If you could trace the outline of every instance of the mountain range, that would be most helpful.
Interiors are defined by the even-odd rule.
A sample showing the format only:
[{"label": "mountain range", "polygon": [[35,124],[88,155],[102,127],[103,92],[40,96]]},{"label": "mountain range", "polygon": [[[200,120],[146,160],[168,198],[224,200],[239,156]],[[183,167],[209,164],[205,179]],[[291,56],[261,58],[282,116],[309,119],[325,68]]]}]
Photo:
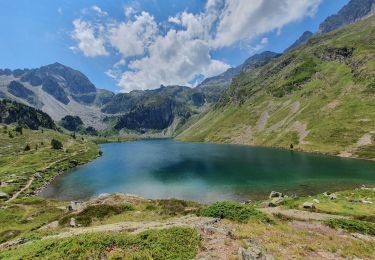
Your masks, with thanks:
[{"label": "mountain range", "polygon": [[[281,110],[293,105],[292,111],[299,111],[303,103],[294,95],[309,95],[304,92],[306,87],[324,74],[328,62],[337,65],[337,69],[342,69],[343,64],[349,65],[361,50],[357,51],[356,46],[366,46],[366,39],[359,40],[350,45],[342,41],[343,33],[338,29],[369,17],[374,13],[375,0],[352,0],[335,15],[328,17],[320,26],[318,32],[314,33],[307,31],[282,54],[268,51],[251,56],[244,63],[217,76],[206,79],[195,88],[180,86],[162,86],[158,89],[116,94],[110,91],[96,88],[85,75],[78,71],[58,63],[53,64],[34,69],[0,70],[0,98],[13,100],[39,109],[47,113],[56,121],[60,121],[67,116],[78,116],[84,125],[106,132],[125,134],[142,133],[157,133],[168,136],[175,136],[181,133],[180,138],[190,140],[202,140],[220,142],[231,142],[272,145],[285,145],[290,141],[259,141],[255,138],[234,140],[224,137],[220,130],[225,120],[218,121],[214,124],[216,135],[211,133],[204,134],[202,129],[213,125],[207,119],[218,111],[222,111],[221,117],[230,114],[238,116],[238,120],[225,126],[228,131],[223,134],[236,136],[235,131],[243,131],[244,126],[239,124],[245,115],[236,115],[246,104],[252,109],[246,112],[249,119],[258,116],[263,120],[256,127],[253,122],[245,127],[250,134],[249,126],[267,129],[272,109]],[[309,128],[301,121],[290,121],[302,136],[294,135],[293,143],[303,143]],[[255,104],[262,106],[258,101],[270,102],[270,112],[266,109],[259,115],[259,110],[254,108]],[[283,125],[282,120],[288,121],[292,116],[285,111],[278,124]],[[351,66],[361,67],[365,61],[356,59],[357,64]],[[362,23],[369,29],[371,19],[368,19]],[[283,133],[278,133],[277,139],[284,140]],[[277,106],[281,101],[286,102],[284,106]],[[327,44],[336,40],[341,44]],[[272,133],[280,128],[274,126]],[[341,97],[341,91],[337,90],[337,94]],[[364,74],[362,70],[355,72]],[[369,40],[372,34],[368,33]],[[351,31],[354,37],[355,32]]]}]

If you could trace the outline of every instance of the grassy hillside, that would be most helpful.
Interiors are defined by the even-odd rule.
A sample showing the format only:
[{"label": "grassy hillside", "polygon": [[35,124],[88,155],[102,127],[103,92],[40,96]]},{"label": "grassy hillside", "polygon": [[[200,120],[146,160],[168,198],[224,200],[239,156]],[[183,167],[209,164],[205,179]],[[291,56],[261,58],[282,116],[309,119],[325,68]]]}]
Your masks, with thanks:
[{"label": "grassy hillside", "polygon": [[292,143],[295,148],[307,151],[315,151],[345,156],[349,156],[375,159],[375,44],[375,16],[340,30],[312,38],[307,44],[285,54],[272,63],[247,73],[243,73],[233,80],[232,84],[219,103],[208,113],[204,115],[181,134],[177,138],[187,141],[200,141],[226,143],[232,143],[289,148]]},{"label": "grassy hillside", "polygon": [[[99,149],[97,145],[91,141],[87,140],[82,137],[75,137],[52,130],[47,129],[39,130],[32,130],[24,128],[16,130],[16,126],[6,125],[0,125],[0,176],[1,184],[0,191],[5,192],[10,197],[22,189],[23,195],[32,193],[58,174],[78,165],[86,163],[99,155]],[[53,149],[51,145],[52,138],[59,141],[63,144],[62,149]]]},{"label": "grassy hillside", "polygon": [[[367,199],[372,201],[375,197],[375,189],[364,188],[336,193],[337,199],[333,201],[323,194],[306,198],[283,198],[279,208],[270,208],[264,207],[269,201],[252,203],[248,205],[232,202],[220,202],[210,205],[202,205],[198,203],[176,200],[149,200],[134,196],[119,194],[103,196],[87,201],[77,210],[68,212],[64,209],[69,203],[33,198],[24,198],[5,203],[1,202],[0,221],[0,259],[7,259],[89,259],[237,259],[239,252],[244,249],[256,250],[263,255],[269,255],[282,259],[328,259],[351,258],[373,259],[375,255],[375,243],[372,237],[375,233],[374,214],[374,207],[370,204],[352,202],[348,199]],[[302,210],[302,203],[320,199],[315,210]],[[75,218],[75,226],[70,223]]]}]

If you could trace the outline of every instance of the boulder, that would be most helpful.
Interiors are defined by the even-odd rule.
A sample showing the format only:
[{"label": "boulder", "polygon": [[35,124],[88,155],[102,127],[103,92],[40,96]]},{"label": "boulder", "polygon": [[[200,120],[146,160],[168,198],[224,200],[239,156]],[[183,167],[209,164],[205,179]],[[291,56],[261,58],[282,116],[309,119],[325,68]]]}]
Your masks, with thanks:
[{"label": "boulder", "polygon": [[313,203],[318,204],[321,202],[317,199],[315,199],[314,198]]},{"label": "boulder", "polygon": [[308,202],[306,202],[302,204],[303,208],[308,209],[315,209],[315,207],[314,203]]},{"label": "boulder", "polygon": [[42,175],[41,174],[37,172],[37,173],[34,174],[34,177],[37,178],[42,178]]},{"label": "boulder", "polygon": [[5,199],[9,198],[9,195],[7,193],[0,191],[0,199]]},{"label": "boulder", "polygon": [[270,200],[272,198],[278,198],[283,197],[283,194],[280,192],[272,191],[269,196]]},{"label": "boulder", "polygon": [[268,203],[268,207],[276,207],[281,204],[284,200],[282,197],[276,197],[278,198],[274,198]]},{"label": "boulder", "polygon": [[329,195],[329,199],[332,200],[336,200],[337,199],[337,195],[333,193]]},{"label": "boulder", "polygon": [[81,201],[71,201],[68,207],[67,206],[69,212],[70,211],[76,211],[82,208],[83,206],[83,202]]},{"label": "boulder", "polygon": [[71,226],[69,227],[76,227],[77,225],[76,226],[76,222],[75,218],[71,218],[70,221],[69,225]]}]

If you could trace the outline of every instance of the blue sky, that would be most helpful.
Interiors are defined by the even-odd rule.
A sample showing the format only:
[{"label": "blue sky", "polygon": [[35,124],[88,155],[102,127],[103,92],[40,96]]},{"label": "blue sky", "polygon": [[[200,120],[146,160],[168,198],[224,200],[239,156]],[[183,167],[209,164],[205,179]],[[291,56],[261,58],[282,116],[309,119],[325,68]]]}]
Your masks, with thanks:
[{"label": "blue sky", "polygon": [[337,12],[349,0],[187,0],[183,1],[169,0],[132,0],[90,1],[86,0],[62,1],[40,0],[36,1],[24,0],[0,0],[0,68],[33,68],[56,62],[81,70],[97,87],[109,89],[116,92],[137,89],[155,88],[162,84],[181,84],[194,86],[199,79],[219,73],[231,66],[237,66],[254,53],[267,50],[281,52],[291,44],[306,30],[315,32],[322,21],[328,16]]}]

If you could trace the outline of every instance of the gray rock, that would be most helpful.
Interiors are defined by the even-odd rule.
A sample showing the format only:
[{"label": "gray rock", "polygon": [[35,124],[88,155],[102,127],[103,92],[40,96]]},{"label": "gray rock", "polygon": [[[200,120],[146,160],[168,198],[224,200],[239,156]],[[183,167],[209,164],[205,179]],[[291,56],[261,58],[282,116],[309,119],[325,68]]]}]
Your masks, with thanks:
[{"label": "gray rock", "polygon": [[76,227],[77,225],[76,226],[76,222],[75,218],[71,218],[70,221],[69,225],[71,226],[69,227]]},{"label": "gray rock", "polygon": [[238,259],[241,260],[272,260],[274,259],[272,256],[264,254],[261,249],[261,248],[251,241],[246,241],[245,244],[246,244],[246,248],[242,247],[239,248],[238,253]]},{"label": "gray rock", "polygon": [[37,178],[42,178],[42,175],[41,174],[37,172],[37,173],[34,174],[34,177]]},{"label": "gray rock", "polygon": [[82,208],[83,206],[83,202],[81,201],[71,201],[68,207],[68,211],[76,211]]},{"label": "gray rock", "polygon": [[315,199],[314,198],[313,203],[318,204],[321,202],[317,199]]},{"label": "gray rock", "polygon": [[272,191],[269,196],[269,198],[278,198],[283,197],[283,194],[280,192]]},{"label": "gray rock", "polygon": [[276,197],[278,198],[273,198],[268,204],[267,206],[270,207],[276,207],[281,204],[284,200],[282,197]]},{"label": "gray rock", "polygon": [[9,198],[9,195],[7,193],[0,191],[0,199],[5,199]]},{"label": "gray rock", "polygon": [[309,202],[305,202],[304,204],[303,202],[303,208],[308,209],[315,209],[315,207],[314,203]]},{"label": "gray rock", "polygon": [[337,195],[333,193],[329,195],[329,199],[332,200],[336,200],[337,199]]}]

